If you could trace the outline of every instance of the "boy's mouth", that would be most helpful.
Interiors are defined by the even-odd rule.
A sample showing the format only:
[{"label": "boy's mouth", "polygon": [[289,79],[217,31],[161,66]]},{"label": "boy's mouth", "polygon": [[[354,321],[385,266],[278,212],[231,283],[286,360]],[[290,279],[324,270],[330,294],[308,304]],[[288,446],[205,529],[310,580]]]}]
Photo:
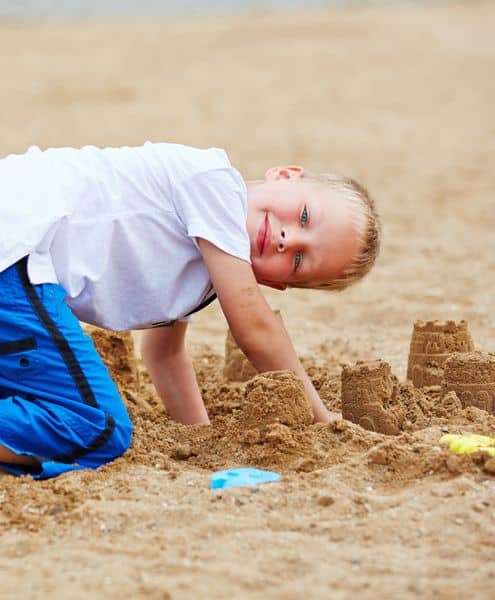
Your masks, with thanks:
[{"label": "boy's mouth", "polygon": [[268,214],[266,214],[259,228],[256,241],[257,248],[261,257],[265,249],[268,244],[269,238],[270,240],[271,228],[268,219]]}]

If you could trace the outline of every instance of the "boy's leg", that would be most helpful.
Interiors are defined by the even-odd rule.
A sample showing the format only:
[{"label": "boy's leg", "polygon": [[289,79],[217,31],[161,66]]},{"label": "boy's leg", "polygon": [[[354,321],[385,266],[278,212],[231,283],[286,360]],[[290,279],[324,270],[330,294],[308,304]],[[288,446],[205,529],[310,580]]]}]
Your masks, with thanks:
[{"label": "boy's leg", "polygon": [[[0,446],[15,455],[22,455],[18,460],[25,461],[27,456],[41,464],[37,476],[48,477],[73,469],[99,466],[122,454],[129,447],[132,427],[116,387],[88,335],[83,332],[78,321],[65,303],[65,293],[59,285],[30,285],[27,275],[25,259],[0,274]],[[18,465],[8,470],[19,473],[31,471]]]}]

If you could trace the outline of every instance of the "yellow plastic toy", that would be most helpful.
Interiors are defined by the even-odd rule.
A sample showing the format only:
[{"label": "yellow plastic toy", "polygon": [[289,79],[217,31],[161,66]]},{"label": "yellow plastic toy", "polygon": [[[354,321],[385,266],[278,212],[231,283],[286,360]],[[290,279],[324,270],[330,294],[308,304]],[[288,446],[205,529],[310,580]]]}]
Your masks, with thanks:
[{"label": "yellow plastic toy", "polygon": [[470,454],[479,451],[486,452],[491,456],[495,456],[495,438],[474,434],[446,434],[441,437],[439,441],[442,444],[448,444],[448,449],[457,454]]}]

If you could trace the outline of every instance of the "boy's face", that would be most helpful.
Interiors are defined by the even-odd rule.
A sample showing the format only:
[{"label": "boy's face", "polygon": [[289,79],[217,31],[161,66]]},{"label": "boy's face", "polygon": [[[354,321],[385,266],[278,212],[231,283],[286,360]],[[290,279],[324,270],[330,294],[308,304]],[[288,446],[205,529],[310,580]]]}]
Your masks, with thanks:
[{"label": "boy's face", "polygon": [[355,206],[335,192],[309,180],[304,180],[302,167],[275,167],[267,171],[263,182],[248,182],[248,205],[247,228],[250,240],[252,267],[258,282],[282,290],[290,283],[316,284],[329,281],[343,276],[345,270],[359,254],[362,244],[357,231],[356,222],[364,221]]}]

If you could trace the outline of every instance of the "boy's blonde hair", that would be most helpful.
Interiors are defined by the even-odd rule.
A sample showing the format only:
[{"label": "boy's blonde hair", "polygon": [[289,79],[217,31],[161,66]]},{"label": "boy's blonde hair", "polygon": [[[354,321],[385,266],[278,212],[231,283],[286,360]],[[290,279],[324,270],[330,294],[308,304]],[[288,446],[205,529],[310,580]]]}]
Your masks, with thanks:
[{"label": "boy's blonde hair", "polygon": [[[378,255],[380,243],[381,226],[374,202],[365,188],[353,179],[330,173],[313,173],[305,171],[304,180],[318,184],[337,192],[345,199],[355,205],[358,212],[355,217],[354,223],[363,243],[363,249],[353,262],[344,272],[344,277],[317,284],[305,283],[290,283],[290,287],[321,289],[337,291],[342,290],[359,280],[370,271]],[[365,224],[363,228],[363,215],[365,220]]]}]

